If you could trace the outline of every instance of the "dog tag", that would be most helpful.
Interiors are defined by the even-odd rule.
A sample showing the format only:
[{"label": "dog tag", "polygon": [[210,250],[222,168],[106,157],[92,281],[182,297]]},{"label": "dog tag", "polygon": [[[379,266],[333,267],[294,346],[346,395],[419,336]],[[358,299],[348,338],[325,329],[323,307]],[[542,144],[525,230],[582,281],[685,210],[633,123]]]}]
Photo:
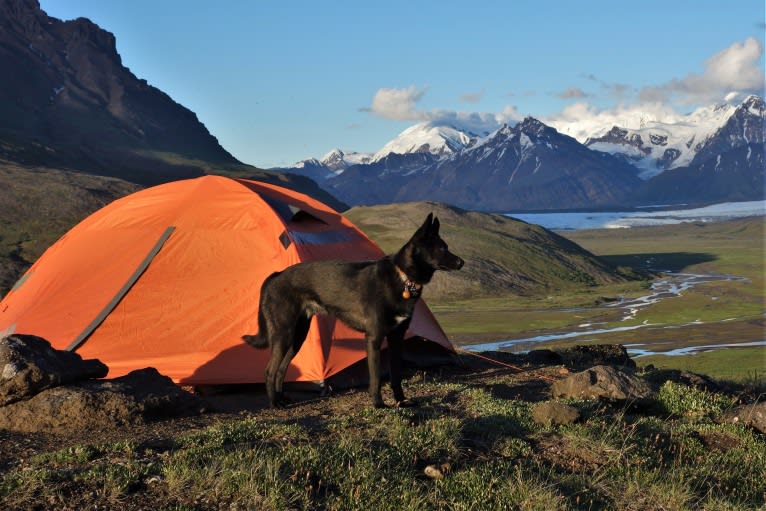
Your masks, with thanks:
[{"label": "dog tag", "polygon": [[405,300],[410,298],[411,296],[411,294],[409,290],[405,288],[402,293],[402,295]]}]

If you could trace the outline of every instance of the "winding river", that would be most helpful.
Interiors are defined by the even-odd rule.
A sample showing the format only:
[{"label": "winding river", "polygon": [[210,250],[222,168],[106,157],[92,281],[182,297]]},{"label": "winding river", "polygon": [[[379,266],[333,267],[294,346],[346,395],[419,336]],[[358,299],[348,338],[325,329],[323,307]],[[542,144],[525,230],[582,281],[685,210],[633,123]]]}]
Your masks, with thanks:
[{"label": "winding river", "polygon": [[[664,272],[664,277],[652,283],[649,294],[636,298],[624,299],[604,305],[600,307],[615,309],[620,315],[620,323],[634,319],[639,311],[665,299],[678,296],[698,285],[712,282],[727,281],[749,282],[747,278],[729,275],[714,275]],[[652,326],[661,327],[662,325],[645,322],[637,325],[605,327],[606,323],[584,323],[579,325],[576,330],[552,332],[525,338],[513,339],[461,346],[469,351],[521,350],[526,350],[538,343],[635,330]],[[695,352],[726,347],[751,346],[766,345],[766,340],[736,344],[722,344],[702,346],[692,346],[661,352],[666,355],[683,355]],[[634,356],[643,356],[658,353],[649,349],[641,348],[642,344],[626,344],[629,353]],[[568,311],[575,312],[583,309],[568,309]],[[676,324],[666,328],[676,328]],[[735,321],[735,317],[726,321]]]}]

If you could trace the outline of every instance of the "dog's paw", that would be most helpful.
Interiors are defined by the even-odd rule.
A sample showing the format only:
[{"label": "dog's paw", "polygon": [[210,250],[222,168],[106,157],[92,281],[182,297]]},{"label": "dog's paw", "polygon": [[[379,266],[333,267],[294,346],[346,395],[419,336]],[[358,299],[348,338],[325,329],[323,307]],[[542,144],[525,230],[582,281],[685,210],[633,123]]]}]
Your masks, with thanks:
[{"label": "dog's paw", "polygon": [[405,399],[407,398],[396,401],[396,407],[399,408],[405,408],[412,407],[416,406],[416,404],[413,400],[407,399]]},{"label": "dog's paw", "polygon": [[288,397],[284,394],[280,393],[276,395],[274,400],[271,404],[271,408],[286,408],[294,402]]}]

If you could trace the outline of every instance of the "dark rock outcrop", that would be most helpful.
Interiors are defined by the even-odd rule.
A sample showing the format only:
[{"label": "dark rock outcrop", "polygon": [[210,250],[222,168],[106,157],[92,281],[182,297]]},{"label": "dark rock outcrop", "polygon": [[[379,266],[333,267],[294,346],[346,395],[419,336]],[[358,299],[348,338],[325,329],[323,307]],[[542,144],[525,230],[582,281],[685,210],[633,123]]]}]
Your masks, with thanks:
[{"label": "dark rock outcrop", "polygon": [[0,339],[0,406],[29,398],[46,389],[93,378],[104,378],[108,371],[107,366],[97,360],[85,360],[77,353],[53,349],[48,341],[37,336],[16,334]]},{"label": "dark rock outcrop", "polygon": [[203,406],[199,398],[175,385],[170,378],[162,375],[154,368],[136,370],[122,377],[109,380],[101,380],[108,372],[108,367],[98,360],[84,360],[76,353],[54,349],[47,340],[36,336],[16,334],[0,339],[0,428],[22,432],[43,432],[64,433],[85,431],[89,428],[110,429],[143,423],[156,419],[196,414],[202,412]]},{"label": "dark rock outcrop", "polygon": [[111,380],[94,380],[48,389],[27,400],[0,407],[0,428],[24,432],[42,432],[65,433],[98,429],[111,429],[140,424],[157,419],[196,414],[202,410],[201,401],[195,396],[179,388],[168,377],[161,375],[153,367],[134,371],[125,376]]},{"label": "dark rock outcrop", "polygon": [[562,359],[564,364],[570,367],[587,367],[595,365],[603,365],[622,366],[630,368],[635,368],[636,364],[629,356],[625,347],[619,344],[596,344],[592,345],[578,345],[573,347],[560,350],[558,352]]}]

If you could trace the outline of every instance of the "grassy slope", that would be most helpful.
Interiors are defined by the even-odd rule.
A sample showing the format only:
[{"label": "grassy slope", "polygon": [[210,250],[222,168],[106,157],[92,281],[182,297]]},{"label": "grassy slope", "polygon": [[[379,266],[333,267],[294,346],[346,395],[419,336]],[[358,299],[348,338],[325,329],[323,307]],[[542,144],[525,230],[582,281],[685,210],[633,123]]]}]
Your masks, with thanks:
[{"label": "grassy slope", "polygon": [[0,268],[0,295],[4,295],[25,269],[40,256],[45,249],[69,229],[89,214],[117,198],[140,189],[137,185],[114,178],[108,178],[39,167],[27,167],[0,161]]},{"label": "grassy slope", "polygon": [[627,279],[612,267],[568,240],[540,227],[498,215],[470,212],[435,203],[409,203],[369,207],[356,207],[345,213],[352,221],[379,244],[384,251],[391,254],[403,245],[430,211],[440,219],[442,236],[447,242],[451,250],[467,261],[461,271],[450,273],[438,272],[425,292],[429,302],[438,303],[468,298],[516,299],[520,297],[541,296],[554,292],[583,290],[593,286],[612,283],[624,283]]}]

